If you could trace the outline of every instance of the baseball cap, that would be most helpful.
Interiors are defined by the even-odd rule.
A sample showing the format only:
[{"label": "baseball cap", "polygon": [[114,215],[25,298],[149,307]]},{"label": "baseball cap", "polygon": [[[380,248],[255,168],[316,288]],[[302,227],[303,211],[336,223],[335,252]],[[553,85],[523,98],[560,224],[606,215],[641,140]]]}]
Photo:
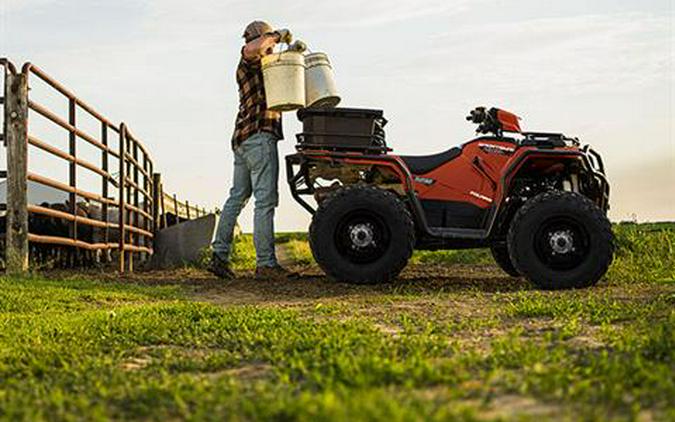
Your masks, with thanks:
[{"label": "baseball cap", "polygon": [[252,22],[247,25],[243,34],[243,38],[248,42],[267,33],[273,32],[274,30],[272,26],[266,22],[257,20]]}]

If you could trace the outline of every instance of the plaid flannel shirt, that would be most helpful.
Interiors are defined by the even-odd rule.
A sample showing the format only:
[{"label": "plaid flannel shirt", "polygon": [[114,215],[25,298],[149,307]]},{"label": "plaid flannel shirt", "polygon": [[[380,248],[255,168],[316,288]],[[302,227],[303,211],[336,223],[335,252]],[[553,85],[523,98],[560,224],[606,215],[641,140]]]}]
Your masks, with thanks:
[{"label": "plaid flannel shirt", "polygon": [[262,131],[271,133],[279,139],[283,139],[281,112],[267,110],[266,98],[261,65],[260,61],[250,62],[245,60],[242,52],[242,57],[237,68],[236,77],[239,90],[239,99],[240,103],[232,139],[232,148],[235,149],[251,136]]}]

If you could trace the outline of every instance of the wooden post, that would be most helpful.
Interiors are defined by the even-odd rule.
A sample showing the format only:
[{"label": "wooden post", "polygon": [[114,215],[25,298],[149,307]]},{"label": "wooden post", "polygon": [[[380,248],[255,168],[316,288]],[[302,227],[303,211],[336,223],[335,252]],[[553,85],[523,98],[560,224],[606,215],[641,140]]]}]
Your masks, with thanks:
[{"label": "wooden post", "polygon": [[177,196],[175,193],[173,196],[174,207],[176,216],[176,225],[179,221],[180,217],[178,206]]},{"label": "wooden post", "polygon": [[163,190],[163,185],[161,182],[158,189],[159,189],[160,194],[159,192],[161,203],[161,217],[162,215],[161,222],[161,228],[165,228],[168,227],[167,216],[167,214],[165,206],[165,196]]},{"label": "wooden post", "polygon": [[162,195],[160,187],[161,183],[161,176],[159,173],[155,173],[152,175],[153,179],[152,188],[153,186],[152,195],[152,204],[153,226],[152,230],[154,234],[161,228],[160,217],[160,196]]},{"label": "wooden post", "polygon": [[7,213],[6,236],[6,261],[8,273],[25,273],[28,269],[29,255],[27,198],[27,164],[28,110],[28,75],[7,73],[5,81],[5,116],[7,152]]}]

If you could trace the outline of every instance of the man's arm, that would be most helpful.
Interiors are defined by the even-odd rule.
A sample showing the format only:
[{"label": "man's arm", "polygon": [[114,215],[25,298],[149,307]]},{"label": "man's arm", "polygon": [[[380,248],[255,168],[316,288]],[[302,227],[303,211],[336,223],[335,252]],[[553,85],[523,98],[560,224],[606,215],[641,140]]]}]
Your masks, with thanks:
[{"label": "man's arm", "polygon": [[245,45],[243,51],[243,55],[246,60],[250,61],[258,59],[264,55],[271,53],[276,44],[283,41],[289,44],[292,40],[292,36],[289,31],[285,29],[265,34],[250,42]]},{"label": "man's arm", "polygon": [[243,55],[246,60],[251,61],[258,59],[271,50],[275,47],[279,40],[279,35],[275,33],[271,33],[269,34],[265,34],[246,44],[243,50]]}]

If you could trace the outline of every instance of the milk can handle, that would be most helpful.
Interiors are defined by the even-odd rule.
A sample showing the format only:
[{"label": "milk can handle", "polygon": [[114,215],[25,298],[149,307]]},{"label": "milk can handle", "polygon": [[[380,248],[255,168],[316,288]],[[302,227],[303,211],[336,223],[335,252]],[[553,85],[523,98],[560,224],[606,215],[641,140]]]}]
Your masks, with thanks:
[{"label": "milk can handle", "polygon": [[[285,43],[280,43],[280,50],[277,58],[277,62],[281,61],[281,57],[283,53],[289,51],[290,47],[290,44],[287,42],[283,42]],[[284,44],[285,44],[286,48],[285,50],[281,50],[281,45]]]}]

